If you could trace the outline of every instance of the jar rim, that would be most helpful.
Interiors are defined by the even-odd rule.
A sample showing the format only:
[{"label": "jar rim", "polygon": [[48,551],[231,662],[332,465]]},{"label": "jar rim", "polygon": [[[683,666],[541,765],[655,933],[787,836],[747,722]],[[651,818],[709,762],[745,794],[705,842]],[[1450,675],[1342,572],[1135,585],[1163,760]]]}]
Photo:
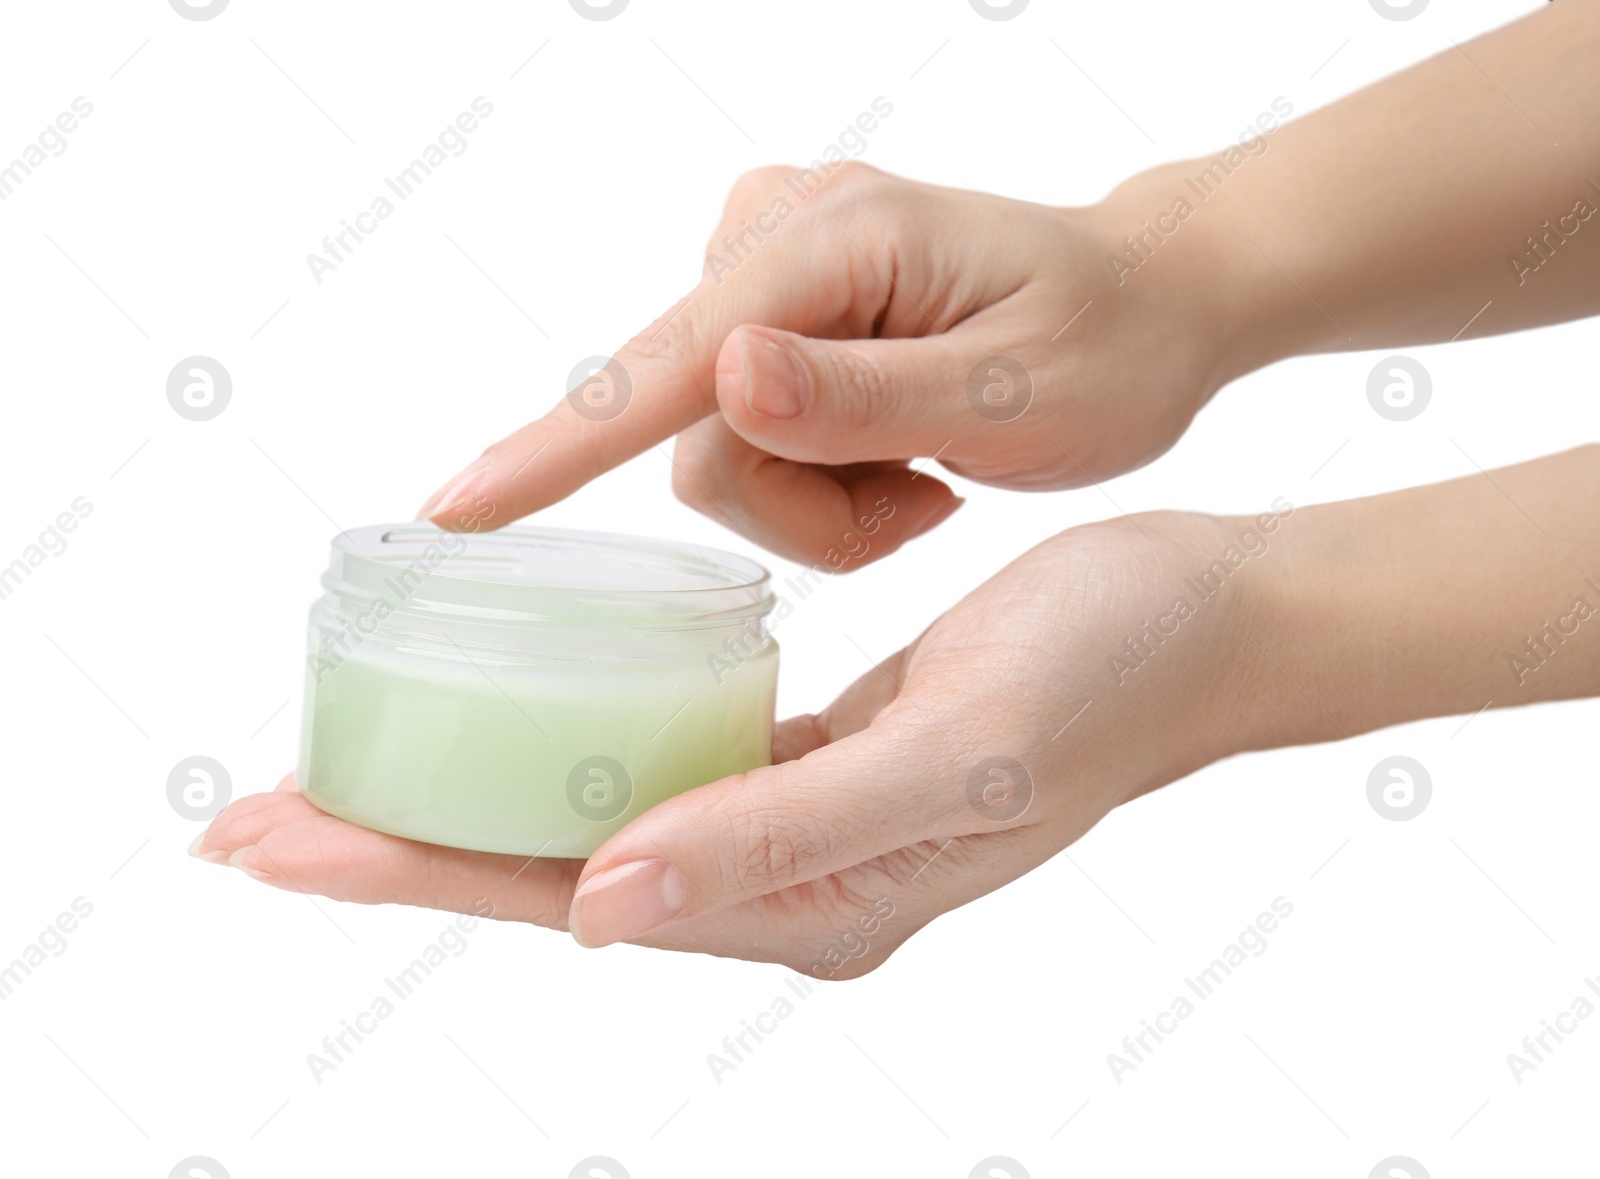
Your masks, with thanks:
[{"label": "jar rim", "polygon": [[455,533],[422,522],[371,525],[343,532],[333,540],[324,586],[331,595],[386,603],[386,613],[493,624],[572,628],[687,629],[734,624],[768,614],[775,603],[768,570],[752,559],[705,546],[620,534],[520,524],[490,532]]}]

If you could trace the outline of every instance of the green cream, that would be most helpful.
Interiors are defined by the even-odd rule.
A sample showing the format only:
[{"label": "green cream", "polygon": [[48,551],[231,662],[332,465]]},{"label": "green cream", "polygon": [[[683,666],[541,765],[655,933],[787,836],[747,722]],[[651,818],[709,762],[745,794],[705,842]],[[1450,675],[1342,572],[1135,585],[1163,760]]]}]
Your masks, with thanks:
[{"label": "green cream", "polygon": [[313,611],[299,777],[305,795],[323,810],[363,826],[424,842],[525,856],[584,857],[643,810],[685,790],[769,763],[779,653],[760,625],[770,603],[764,570],[729,554],[622,538],[521,529],[463,540],[420,527],[358,530],[336,546],[325,597]]}]

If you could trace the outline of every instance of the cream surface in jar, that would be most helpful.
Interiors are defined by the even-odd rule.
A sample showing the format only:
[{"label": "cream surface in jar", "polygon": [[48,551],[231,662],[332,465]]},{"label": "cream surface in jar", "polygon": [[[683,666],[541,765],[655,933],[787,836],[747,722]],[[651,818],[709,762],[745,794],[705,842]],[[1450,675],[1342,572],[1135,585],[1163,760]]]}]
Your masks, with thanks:
[{"label": "cream surface in jar", "polygon": [[355,529],[335,539],[322,597],[312,609],[298,781],[308,799],[331,814],[376,830],[436,844],[529,856],[586,857],[639,812],[687,789],[769,763],[778,657],[765,620],[774,603],[766,570],[752,561],[716,550],[632,537],[523,526],[475,535],[447,533],[421,524]]}]

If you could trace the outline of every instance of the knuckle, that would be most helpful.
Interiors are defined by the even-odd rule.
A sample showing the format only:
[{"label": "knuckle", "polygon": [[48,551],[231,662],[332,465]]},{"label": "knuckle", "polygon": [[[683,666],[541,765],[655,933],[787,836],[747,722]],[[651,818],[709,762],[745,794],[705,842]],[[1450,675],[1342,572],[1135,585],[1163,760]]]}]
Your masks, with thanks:
[{"label": "knuckle", "polygon": [[721,260],[723,265],[740,264],[749,256],[766,256],[765,250],[756,255],[754,248],[775,232],[778,224],[789,219],[801,198],[794,187],[804,171],[793,167],[773,165],[754,169],[741,175],[731,187],[719,221],[706,245],[706,274],[703,281],[721,282],[722,271],[713,267],[713,260]]},{"label": "knuckle", "polygon": [[736,193],[755,191],[764,193],[793,174],[795,170],[792,166],[782,165],[765,165],[748,170],[737,178],[731,190]]},{"label": "knuckle", "polygon": [[808,200],[807,204],[831,206],[844,202],[849,205],[857,205],[867,201],[877,201],[885,197],[884,186],[891,179],[886,173],[857,159],[847,159],[835,164],[821,164],[799,174],[800,181],[816,183],[815,201]]},{"label": "knuckle", "polygon": [[296,796],[272,792],[244,796],[232,802],[214,818],[208,830],[208,842],[214,846],[238,842],[253,842],[257,836],[274,829],[281,817],[293,803]]},{"label": "knuckle", "polygon": [[734,219],[747,210],[757,207],[766,207],[780,191],[784,181],[795,175],[796,169],[790,166],[768,165],[749,170],[738,176],[730,188],[724,207],[724,220]]},{"label": "knuckle", "polygon": [[702,344],[700,322],[694,307],[689,305],[693,295],[680,300],[625,343],[615,354],[615,359],[632,373],[635,368],[643,369],[663,363],[683,363],[684,358],[697,355]]},{"label": "knuckle", "polygon": [[858,159],[850,158],[836,164],[830,177],[843,185],[860,185],[885,175],[878,169]]},{"label": "knuckle", "polygon": [[735,846],[739,849],[728,868],[733,878],[729,883],[738,890],[766,889],[773,881],[789,882],[809,879],[831,860],[833,849],[832,841],[814,824],[797,820],[793,814],[763,808],[747,811],[738,818]]},{"label": "knuckle", "polygon": [[890,375],[879,361],[856,352],[846,351],[837,354],[838,377],[843,403],[841,407],[846,424],[853,429],[865,429],[876,425],[892,412],[896,387]]}]

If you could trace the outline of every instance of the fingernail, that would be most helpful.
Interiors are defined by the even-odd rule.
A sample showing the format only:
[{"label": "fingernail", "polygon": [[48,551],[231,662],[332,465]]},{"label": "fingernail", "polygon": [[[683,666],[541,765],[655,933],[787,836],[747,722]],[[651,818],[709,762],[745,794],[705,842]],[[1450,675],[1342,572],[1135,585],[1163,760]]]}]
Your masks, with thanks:
[{"label": "fingernail", "polygon": [[252,866],[248,861],[256,861],[260,859],[255,846],[251,845],[242,848],[232,854],[228,859],[228,863],[253,878],[259,880],[268,879],[269,873],[260,870]]},{"label": "fingernail", "polygon": [[200,849],[207,833],[203,832],[189,845],[188,854],[209,863],[219,864],[227,860],[229,853],[223,851],[201,852]]},{"label": "fingernail", "polygon": [[747,329],[740,333],[742,354],[744,365],[745,401],[751,412],[770,418],[784,420],[799,417],[809,403],[811,390],[809,371],[799,362],[790,349],[765,334]]},{"label": "fingernail", "polygon": [[418,515],[417,520],[428,520],[446,514],[466,500],[483,472],[493,460],[486,454],[467,466],[426,501]]},{"label": "fingernail", "polygon": [[594,948],[638,937],[660,926],[680,913],[686,900],[681,874],[668,862],[661,859],[649,859],[624,864],[601,873],[586,882],[575,894],[570,923],[572,935],[583,947]]},{"label": "fingernail", "polygon": [[924,535],[953,515],[967,500],[963,497],[954,497],[944,505],[936,508],[928,514],[927,518],[914,527],[907,536],[908,541]]}]

